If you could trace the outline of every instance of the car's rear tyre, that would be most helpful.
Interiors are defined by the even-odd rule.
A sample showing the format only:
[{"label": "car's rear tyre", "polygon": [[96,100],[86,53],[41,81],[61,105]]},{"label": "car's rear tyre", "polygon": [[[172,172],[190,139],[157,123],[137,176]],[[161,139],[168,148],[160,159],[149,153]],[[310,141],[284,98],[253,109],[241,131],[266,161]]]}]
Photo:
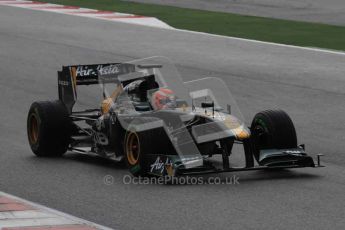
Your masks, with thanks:
[{"label": "car's rear tyre", "polygon": [[34,102],[31,106],[28,114],[27,121],[27,133],[30,146],[35,155],[42,157],[51,157],[62,156],[67,150],[68,146],[70,142],[71,130],[71,121],[69,117],[68,112],[65,106],[61,101],[57,100],[58,101],[46,101]]},{"label": "car's rear tyre", "polygon": [[251,135],[252,149],[255,159],[259,162],[260,150],[267,149],[278,149],[297,148],[297,138],[295,128],[291,119],[285,111],[279,110],[267,110],[259,113],[254,116],[251,126]]}]

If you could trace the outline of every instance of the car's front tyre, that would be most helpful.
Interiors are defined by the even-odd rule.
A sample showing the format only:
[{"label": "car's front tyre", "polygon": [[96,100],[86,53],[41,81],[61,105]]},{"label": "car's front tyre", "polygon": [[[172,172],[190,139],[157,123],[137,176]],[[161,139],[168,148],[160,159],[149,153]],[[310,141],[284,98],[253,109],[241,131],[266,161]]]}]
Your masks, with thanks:
[{"label": "car's front tyre", "polygon": [[291,119],[287,113],[281,110],[267,110],[259,113],[254,116],[251,126],[251,139],[253,150],[254,157],[259,162],[260,150],[267,149],[282,149],[297,148],[297,137],[294,125]]}]

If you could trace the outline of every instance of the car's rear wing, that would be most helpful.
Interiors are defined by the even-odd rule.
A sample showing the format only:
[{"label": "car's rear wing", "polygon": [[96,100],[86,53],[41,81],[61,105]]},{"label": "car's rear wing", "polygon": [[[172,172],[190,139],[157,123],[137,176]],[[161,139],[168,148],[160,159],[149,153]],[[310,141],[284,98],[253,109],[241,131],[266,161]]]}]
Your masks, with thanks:
[{"label": "car's rear wing", "polygon": [[106,79],[106,83],[111,82],[118,82],[118,76],[121,75],[130,73],[135,72],[135,65],[131,64],[123,63],[110,63],[106,64],[79,65],[67,66],[63,66],[61,71],[58,71],[58,90],[59,98],[66,106],[69,112],[72,113],[72,109],[77,99],[77,85],[88,85],[99,84],[100,82],[99,75],[110,77]]}]

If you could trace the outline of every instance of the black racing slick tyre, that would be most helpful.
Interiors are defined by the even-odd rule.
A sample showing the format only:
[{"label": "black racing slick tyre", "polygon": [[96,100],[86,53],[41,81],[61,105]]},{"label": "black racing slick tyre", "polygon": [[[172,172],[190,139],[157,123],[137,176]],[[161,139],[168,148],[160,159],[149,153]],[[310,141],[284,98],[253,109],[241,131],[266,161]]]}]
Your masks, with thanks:
[{"label": "black racing slick tyre", "polygon": [[251,126],[251,138],[253,154],[257,161],[259,162],[260,150],[267,149],[278,149],[297,148],[297,137],[294,125],[291,119],[285,111],[279,110],[267,110],[259,113],[254,116]]},{"label": "black racing slick tyre", "polygon": [[53,157],[62,156],[67,150],[68,146],[70,142],[72,122],[71,121],[67,110],[65,106],[61,101],[57,100],[58,101],[46,101],[34,102],[31,106],[28,114],[27,121],[27,133],[30,146],[34,154],[41,157]]}]

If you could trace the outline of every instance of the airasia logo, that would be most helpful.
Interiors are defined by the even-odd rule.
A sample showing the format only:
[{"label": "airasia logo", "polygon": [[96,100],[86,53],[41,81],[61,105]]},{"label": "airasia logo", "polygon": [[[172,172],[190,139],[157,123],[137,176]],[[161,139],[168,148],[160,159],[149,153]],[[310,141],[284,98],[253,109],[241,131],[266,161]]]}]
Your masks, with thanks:
[{"label": "airasia logo", "polygon": [[150,166],[151,168],[151,172],[157,171],[161,173],[163,173],[165,168],[165,165],[171,164],[171,161],[167,158],[165,162],[165,164],[160,158],[159,156],[154,163]]},{"label": "airasia logo", "polygon": [[99,65],[95,68],[89,68],[89,66],[78,66],[76,70],[76,75],[81,77],[90,76],[97,76],[99,72],[101,75],[114,74],[119,73],[120,71],[118,66],[116,65],[102,66],[104,65]]}]

